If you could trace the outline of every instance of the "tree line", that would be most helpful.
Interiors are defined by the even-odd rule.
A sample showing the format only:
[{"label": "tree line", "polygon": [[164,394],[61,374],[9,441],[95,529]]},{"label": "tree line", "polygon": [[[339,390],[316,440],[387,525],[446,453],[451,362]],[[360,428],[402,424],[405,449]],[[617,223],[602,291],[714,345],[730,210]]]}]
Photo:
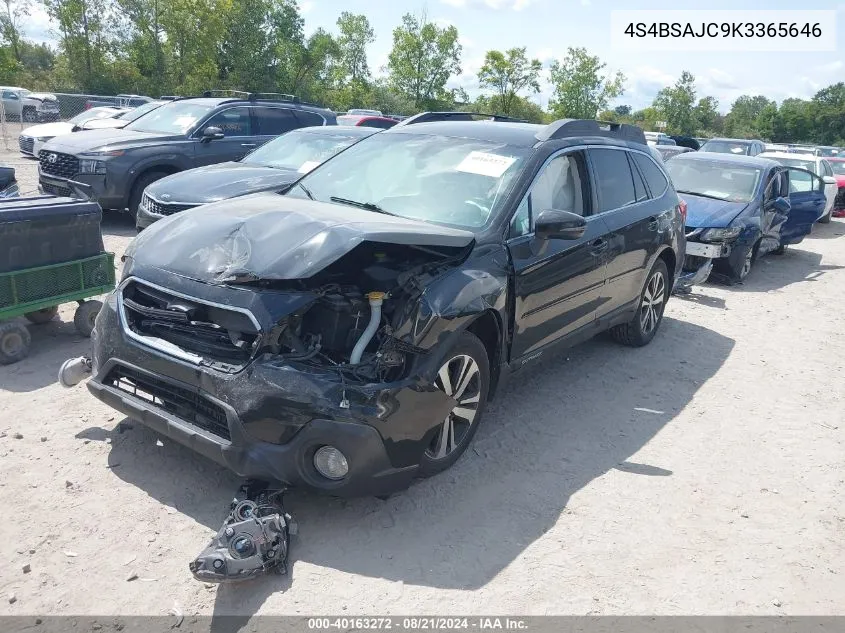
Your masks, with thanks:
[{"label": "tree line", "polygon": [[[494,112],[541,123],[563,117],[600,118],[683,135],[757,137],[776,142],[809,142],[845,145],[845,84],[839,83],[819,91],[811,100],[787,99],[779,105],[763,95],[739,97],[724,116],[715,97],[697,95],[694,75],[685,71],[674,85],[662,89],[649,107],[636,111],[625,105],[607,109],[624,95],[625,75],[608,71],[606,63],[583,48],[570,47],[563,58],[545,68],[539,59],[529,58],[526,47],[488,51],[477,76],[482,93],[472,100],[462,88],[449,88],[451,79],[462,73],[462,48],[457,27],[430,21],[425,14],[406,14],[392,32],[392,47],[385,67],[373,73],[367,51],[376,36],[366,16],[343,11],[332,30],[319,28],[306,36],[303,17],[295,0],[0,0],[0,83],[40,90],[102,94],[192,95],[213,88],[293,94],[339,111],[354,107],[374,108],[403,115],[431,109],[455,109]],[[55,24],[55,46],[33,43],[23,36],[22,26],[38,4]],[[534,101],[545,79],[553,93],[545,110]]]}]

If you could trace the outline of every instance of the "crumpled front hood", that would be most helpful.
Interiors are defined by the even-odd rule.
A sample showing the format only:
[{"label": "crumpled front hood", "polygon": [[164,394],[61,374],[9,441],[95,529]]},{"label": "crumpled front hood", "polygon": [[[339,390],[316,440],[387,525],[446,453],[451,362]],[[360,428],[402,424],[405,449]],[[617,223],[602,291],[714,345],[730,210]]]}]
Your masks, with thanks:
[{"label": "crumpled front hood", "polygon": [[202,206],[170,216],[155,223],[138,235],[128,248],[126,256],[131,258],[133,267],[155,267],[192,279],[213,283],[248,279],[283,280],[305,279],[319,272],[365,241],[427,247],[466,247],[475,240],[472,233],[420,221],[385,215],[352,207],[287,197],[272,193],[260,193]]},{"label": "crumpled front hood", "polygon": [[57,97],[51,93],[30,93],[24,98],[31,99],[42,101],[57,101]]},{"label": "crumpled front hood", "polygon": [[276,191],[299,179],[303,175],[294,171],[234,162],[228,162],[197,168],[177,173],[157,181],[146,189],[147,193],[157,200],[169,203],[207,203],[264,191]]},{"label": "crumpled front hood", "polygon": [[693,228],[720,228],[728,226],[749,204],[742,202],[732,202],[697,196],[688,193],[678,194],[687,202],[687,215],[686,226]]}]

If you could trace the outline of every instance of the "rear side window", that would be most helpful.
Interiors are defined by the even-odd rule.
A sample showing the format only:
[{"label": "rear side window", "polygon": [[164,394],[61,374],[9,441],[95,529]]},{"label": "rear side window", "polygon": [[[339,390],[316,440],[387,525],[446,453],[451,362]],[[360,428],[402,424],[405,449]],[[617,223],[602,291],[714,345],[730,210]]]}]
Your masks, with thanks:
[{"label": "rear side window", "polygon": [[652,198],[658,198],[664,193],[668,186],[668,182],[662,170],[650,159],[642,154],[632,153],[631,156],[642,174],[645,180]]},{"label": "rear side window", "polygon": [[636,200],[638,202],[648,199],[648,193],[647,193],[644,181],[639,171],[632,162],[633,158],[632,154],[628,153],[628,158],[634,181]]},{"label": "rear side window", "polygon": [[636,202],[636,194],[632,172],[625,151],[608,149],[593,149],[589,151],[594,170],[599,198],[599,207],[601,212],[608,211],[624,207]]},{"label": "rear side window", "polygon": [[318,114],[308,111],[300,110],[295,113],[301,126],[321,126],[325,125],[325,119]]},{"label": "rear side window", "polygon": [[257,134],[265,136],[277,136],[300,127],[299,121],[291,110],[284,108],[262,107],[254,107],[253,111],[257,125]]},{"label": "rear side window", "polygon": [[235,107],[221,111],[214,115],[206,122],[205,127],[217,127],[221,129],[225,136],[248,136],[252,134],[251,118],[249,108],[245,107]]}]

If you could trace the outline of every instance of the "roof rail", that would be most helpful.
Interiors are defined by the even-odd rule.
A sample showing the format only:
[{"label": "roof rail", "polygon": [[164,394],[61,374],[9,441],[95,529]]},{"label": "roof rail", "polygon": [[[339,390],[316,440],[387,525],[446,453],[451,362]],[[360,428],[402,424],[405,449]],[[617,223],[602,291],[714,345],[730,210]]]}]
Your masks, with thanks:
[{"label": "roof rail", "polygon": [[526,123],[526,120],[503,115],[472,112],[450,111],[437,111],[433,112],[423,112],[406,118],[400,121],[395,127],[419,123],[442,121],[465,121],[490,120],[500,122],[517,122]]},{"label": "roof rail", "polygon": [[208,97],[219,98],[223,97],[230,98],[240,98],[247,99],[250,94],[249,92],[236,90],[224,89],[214,89],[212,90],[207,90],[202,93],[202,97],[210,98]]},{"label": "roof rail", "polygon": [[580,136],[599,136],[643,144],[647,144],[643,130],[637,126],[589,119],[561,119],[547,125],[535,135],[538,141],[554,140]]},{"label": "roof rail", "polygon": [[260,92],[256,92],[252,93],[248,93],[248,100],[253,101],[281,101],[300,102],[300,98],[295,95],[282,93]]}]

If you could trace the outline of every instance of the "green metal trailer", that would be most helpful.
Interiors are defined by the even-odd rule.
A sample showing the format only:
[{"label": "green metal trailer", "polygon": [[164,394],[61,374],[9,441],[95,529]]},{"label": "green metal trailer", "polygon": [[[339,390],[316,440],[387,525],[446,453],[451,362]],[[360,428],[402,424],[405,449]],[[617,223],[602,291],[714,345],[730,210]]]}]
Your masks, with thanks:
[{"label": "green metal trailer", "polygon": [[79,305],[74,316],[74,325],[81,335],[89,337],[93,331],[95,319],[102,305],[99,301],[88,299],[113,291],[115,282],[114,254],[102,253],[95,256],[77,260],[5,273],[0,273],[0,364],[11,364],[28,356],[31,339],[28,329],[22,322],[13,319],[22,316],[34,324],[48,323],[57,315],[59,305],[76,301]]}]

